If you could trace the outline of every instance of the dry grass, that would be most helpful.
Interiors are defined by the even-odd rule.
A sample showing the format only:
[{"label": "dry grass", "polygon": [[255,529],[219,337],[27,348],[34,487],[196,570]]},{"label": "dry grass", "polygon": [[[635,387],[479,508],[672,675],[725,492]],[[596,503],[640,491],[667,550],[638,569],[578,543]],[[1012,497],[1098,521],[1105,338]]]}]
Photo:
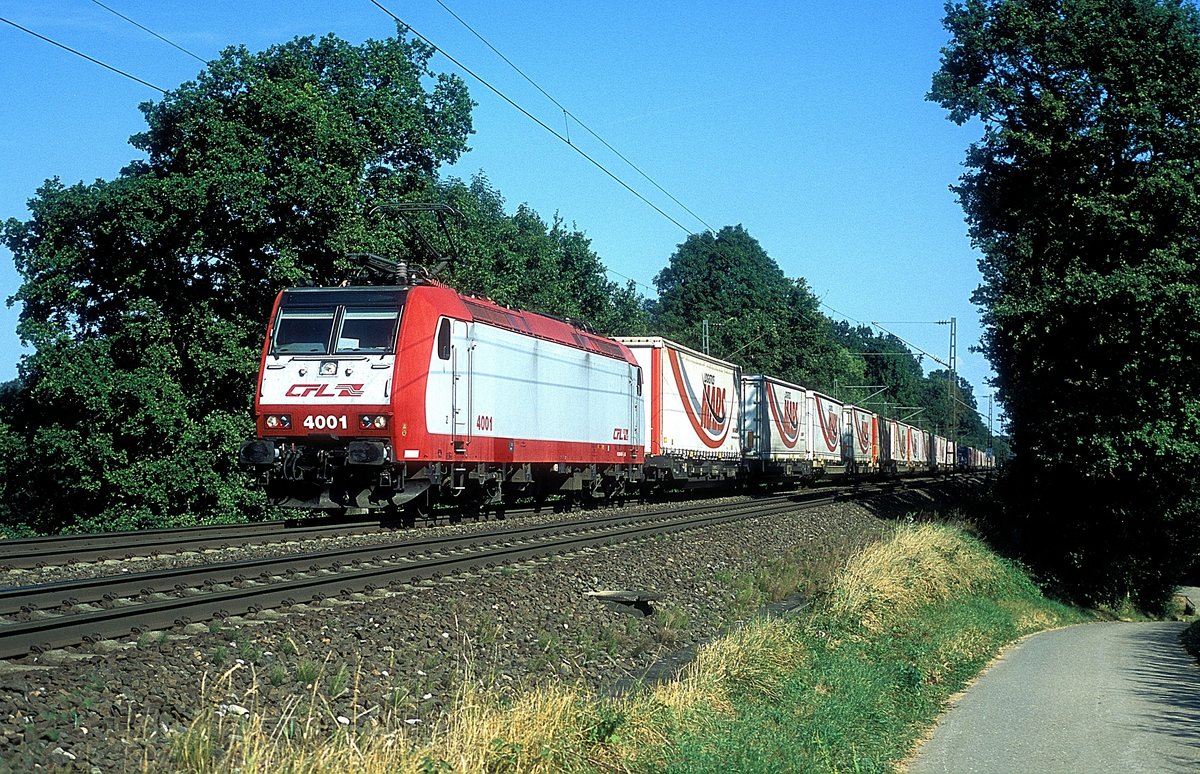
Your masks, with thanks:
[{"label": "dry grass", "polygon": [[688,723],[703,722],[701,716],[731,714],[738,694],[774,695],[780,688],[782,678],[807,657],[792,623],[774,619],[736,630],[724,639],[702,648],[680,678],[626,698],[601,700],[568,687],[547,687],[527,694],[512,706],[500,706],[478,691],[462,698],[448,726],[423,748],[412,752],[417,761],[447,762],[455,771],[501,771],[546,772],[593,770],[638,770],[661,767],[667,760],[667,747],[674,730]]},{"label": "dry grass", "polygon": [[740,629],[701,649],[679,679],[624,698],[599,699],[574,686],[543,686],[508,703],[467,675],[451,715],[421,743],[402,726],[352,719],[346,727],[329,734],[330,709],[318,691],[293,704],[281,719],[270,723],[252,706],[244,716],[228,711],[231,669],[207,692],[209,708],[177,743],[174,757],[184,771],[201,773],[235,771],[245,774],[362,772],[366,774],[415,774],[432,771],[541,773],[600,770],[623,771],[661,767],[667,762],[669,740],[674,730],[709,717],[732,714],[739,694],[775,695],[784,677],[807,658],[794,623],[772,618]]},{"label": "dry grass", "polygon": [[541,772],[576,770],[585,765],[588,746],[588,731],[594,725],[590,706],[575,689],[567,687],[545,687],[526,694],[512,706],[503,707],[489,699],[488,694],[468,682],[469,688],[460,695],[456,708],[447,725],[436,733],[430,742],[406,756],[410,763],[425,761],[447,766],[454,771],[486,771],[503,770]]},{"label": "dry grass", "polygon": [[[211,711],[200,718],[176,748],[176,760],[184,771],[202,773],[236,771],[242,774],[321,774],[350,771],[372,774],[447,772],[531,772],[640,771],[667,768],[680,753],[675,744],[685,735],[720,739],[748,701],[769,706],[786,701],[786,682],[815,663],[819,637],[810,618],[757,620],[702,648],[678,679],[618,698],[598,698],[578,686],[544,686],[510,698],[466,674],[454,709],[444,722],[419,739],[397,718],[353,718],[341,726],[332,721],[328,700],[314,688],[311,695],[295,704],[284,718],[268,722],[253,708],[240,718]],[[886,630],[890,621],[959,595],[992,593],[1014,573],[974,540],[948,527],[924,524],[899,528],[889,540],[869,546],[848,561],[815,614],[827,621],[848,622],[868,637]],[[938,645],[926,673],[933,684],[954,677],[955,665],[995,646],[982,628],[967,625]],[[1031,604],[1005,599],[1023,632],[1049,624],[1053,616]],[[812,695],[827,701],[830,689],[818,684]],[[214,693],[228,699],[224,688]]]},{"label": "dry grass", "polygon": [[997,559],[977,543],[949,527],[928,523],[898,529],[891,539],[871,545],[850,559],[845,569],[836,579],[830,598],[830,611],[858,619],[868,632],[877,633],[883,629],[888,618],[909,613],[921,606],[944,601],[954,596],[982,590],[1003,574],[1003,568]]}]

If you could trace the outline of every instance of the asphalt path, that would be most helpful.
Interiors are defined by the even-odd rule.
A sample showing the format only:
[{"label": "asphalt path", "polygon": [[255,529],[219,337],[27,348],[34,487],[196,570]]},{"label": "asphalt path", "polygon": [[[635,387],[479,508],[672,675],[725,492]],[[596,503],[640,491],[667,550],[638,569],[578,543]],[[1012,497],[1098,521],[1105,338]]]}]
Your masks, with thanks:
[{"label": "asphalt path", "polygon": [[[1035,635],[1018,644],[988,669],[951,707],[910,765],[909,774],[985,772],[989,774],[1068,774],[1200,772],[1200,668],[1178,642],[1183,623],[1107,623],[1076,626]],[[1190,589],[1192,601],[1200,603],[1200,589]]]}]

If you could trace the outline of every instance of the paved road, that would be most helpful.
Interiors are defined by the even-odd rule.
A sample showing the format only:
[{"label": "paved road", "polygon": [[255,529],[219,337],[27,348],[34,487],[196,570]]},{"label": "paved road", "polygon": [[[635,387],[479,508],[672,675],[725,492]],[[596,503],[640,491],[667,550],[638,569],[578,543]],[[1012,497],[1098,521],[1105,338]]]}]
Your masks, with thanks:
[{"label": "paved road", "polygon": [[1194,608],[1200,608],[1200,587],[1188,586],[1184,586],[1179,589],[1179,594],[1188,597]]},{"label": "paved road", "polygon": [[[1200,669],[1179,644],[1182,623],[1108,623],[1077,626],[1038,634],[1022,642],[991,667],[947,713],[908,770],[910,774],[986,772],[990,774],[1071,774],[1200,772]],[[1200,592],[1190,596],[1200,604]]]}]

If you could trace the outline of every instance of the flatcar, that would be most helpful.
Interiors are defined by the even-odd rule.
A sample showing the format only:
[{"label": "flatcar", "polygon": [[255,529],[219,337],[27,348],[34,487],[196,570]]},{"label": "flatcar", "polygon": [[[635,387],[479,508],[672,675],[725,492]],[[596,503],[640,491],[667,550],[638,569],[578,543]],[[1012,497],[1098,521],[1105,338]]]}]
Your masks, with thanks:
[{"label": "flatcar", "polygon": [[649,401],[643,401],[643,426],[649,431],[644,440],[643,467],[646,486],[710,485],[736,480],[742,473],[743,447],[742,429],[741,370],[737,365],[715,358],[660,337],[629,337],[614,339],[630,350],[643,374],[648,375]]},{"label": "flatcar", "polygon": [[743,415],[746,427],[743,440],[744,467],[747,477],[766,482],[795,480],[810,481],[816,477],[813,447],[815,436],[807,421],[808,392],[805,388],[762,374],[742,378]]}]

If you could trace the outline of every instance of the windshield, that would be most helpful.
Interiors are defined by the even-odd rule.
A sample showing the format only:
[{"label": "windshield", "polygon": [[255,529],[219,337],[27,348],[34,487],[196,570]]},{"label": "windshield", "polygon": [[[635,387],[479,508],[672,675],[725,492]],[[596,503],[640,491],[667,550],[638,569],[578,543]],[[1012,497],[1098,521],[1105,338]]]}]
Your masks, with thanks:
[{"label": "windshield", "polygon": [[333,343],[333,354],[377,353],[392,353],[394,349],[399,312],[396,308],[346,307],[286,307],[281,309],[275,329],[272,350],[273,354],[330,354]]},{"label": "windshield", "polygon": [[273,351],[277,353],[327,353],[336,310],[333,306],[319,308],[303,308],[281,309],[279,319],[275,329]]},{"label": "windshield", "polygon": [[336,353],[382,353],[392,351],[399,313],[395,309],[346,308],[337,340]]}]

